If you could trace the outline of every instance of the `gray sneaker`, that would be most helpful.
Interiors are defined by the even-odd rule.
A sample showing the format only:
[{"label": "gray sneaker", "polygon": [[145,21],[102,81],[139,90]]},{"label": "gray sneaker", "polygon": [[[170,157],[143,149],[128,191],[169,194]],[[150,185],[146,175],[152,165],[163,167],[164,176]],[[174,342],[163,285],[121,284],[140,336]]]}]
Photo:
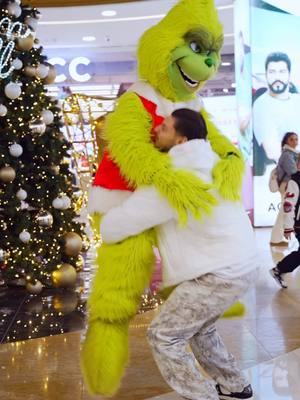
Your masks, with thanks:
[{"label": "gray sneaker", "polygon": [[284,288],[288,288],[288,287],[285,281],[284,282],[283,274],[280,273],[277,267],[275,267],[269,271],[271,275],[280,287],[286,289]]},{"label": "gray sneaker", "polygon": [[217,384],[216,387],[219,397],[220,400],[231,400],[250,399],[254,399],[251,385],[248,385],[248,386],[244,388],[242,392],[230,392],[228,391],[224,388]]}]

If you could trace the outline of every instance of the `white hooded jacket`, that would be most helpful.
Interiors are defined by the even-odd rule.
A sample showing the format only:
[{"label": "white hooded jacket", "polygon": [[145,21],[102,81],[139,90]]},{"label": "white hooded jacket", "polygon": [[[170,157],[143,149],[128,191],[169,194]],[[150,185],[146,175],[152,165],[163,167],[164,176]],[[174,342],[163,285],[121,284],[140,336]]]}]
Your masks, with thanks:
[{"label": "white hooded jacket", "polygon": [[[214,194],[219,202],[213,209],[212,215],[205,215],[201,221],[196,220],[190,215],[186,226],[182,227],[178,225],[177,213],[159,193],[154,186],[137,189],[127,200],[120,205],[112,209],[103,217],[100,229],[104,242],[109,243],[118,242],[152,227],[156,227],[160,252],[163,260],[163,283],[165,287],[175,285],[187,280],[194,279],[204,274],[213,272],[225,278],[233,278],[241,276],[258,267],[253,231],[248,217],[241,203],[222,200],[214,190]],[[173,161],[174,167],[190,170],[207,183],[212,183],[212,170],[215,164],[219,159],[207,141],[197,139],[173,147],[169,153]]]}]

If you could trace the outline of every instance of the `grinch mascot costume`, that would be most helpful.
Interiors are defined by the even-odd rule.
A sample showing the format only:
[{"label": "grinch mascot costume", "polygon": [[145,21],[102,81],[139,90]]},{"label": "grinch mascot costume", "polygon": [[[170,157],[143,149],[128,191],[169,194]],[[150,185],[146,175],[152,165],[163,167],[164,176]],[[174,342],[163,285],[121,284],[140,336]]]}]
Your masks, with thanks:
[{"label": "grinch mascot costume", "polygon": [[[108,145],[96,175],[89,201],[90,212],[94,214],[94,223],[99,227],[101,216],[111,208],[120,204],[138,187],[153,184],[177,211],[182,225],[186,222],[188,212],[200,219],[203,212],[208,213],[217,201],[208,191],[210,187],[189,172],[173,168],[168,154],[161,153],[153,145],[154,128],[176,109],[187,108],[203,112],[208,130],[208,138],[213,149],[222,158],[213,170],[214,181],[224,199],[239,200],[244,165],[240,151],[220,134],[203,109],[201,99],[195,94],[217,71],[220,61],[220,52],[223,41],[222,29],[213,0],[182,0],[170,10],[164,19],[144,33],[138,46],[138,66],[140,79],[119,99],[115,110],[107,119],[105,135]],[[136,314],[143,291],[150,283],[154,261],[153,246],[155,242],[154,230],[150,230],[115,245],[103,245],[98,249],[97,261],[98,267],[88,304],[89,314],[88,329],[82,346],[81,363],[83,374],[90,392],[94,394],[111,395],[118,389],[128,358],[128,338],[129,322]]]}]

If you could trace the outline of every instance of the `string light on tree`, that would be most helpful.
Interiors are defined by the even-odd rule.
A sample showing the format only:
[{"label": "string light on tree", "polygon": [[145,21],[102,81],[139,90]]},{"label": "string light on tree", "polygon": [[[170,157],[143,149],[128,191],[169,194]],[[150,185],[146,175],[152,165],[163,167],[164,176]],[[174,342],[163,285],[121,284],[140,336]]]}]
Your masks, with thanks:
[{"label": "string light on tree", "polygon": [[[0,29],[1,33],[0,44],[0,78],[5,79],[11,74],[15,67],[11,63],[11,56],[13,51],[15,47],[15,40],[23,40],[29,37],[31,33],[30,29],[24,27],[24,25],[20,22],[13,22],[7,17],[0,19]],[[8,13],[10,6],[16,9],[14,11],[18,13],[18,8],[21,9],[19,5],[15,3],[10,3],[8,7]]]}]

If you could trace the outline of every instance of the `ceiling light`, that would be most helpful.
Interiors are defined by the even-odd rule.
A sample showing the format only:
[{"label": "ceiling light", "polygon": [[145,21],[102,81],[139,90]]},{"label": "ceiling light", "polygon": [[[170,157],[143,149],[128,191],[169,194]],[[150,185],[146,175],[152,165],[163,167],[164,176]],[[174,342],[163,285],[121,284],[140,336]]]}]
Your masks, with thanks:
[{"label": "ceiling light", "polygon": [[232,88],[236,88],[236,83],[232,83],[231,86]]},{"label": "ceiling light", "polygon": [[118,13],[114,10],[106,10],[102,12],[101,11],[101,15],[107,17],[112,17],[116,15]]},{"label": "ceiling light", "polygon": [[223,88],[223,92],[226,93],[230,92],[229,91],[227,88]]},{"label": "ceiling light", "polygon": [[96,37],[94,36],[84,36],[83,35],[82,40],[86,42],[91,42],[96,40]]},{"label": "ceiling light", "polygon": [[222,62],[221,65],[224,66],[231,66],[231,62]]}]

